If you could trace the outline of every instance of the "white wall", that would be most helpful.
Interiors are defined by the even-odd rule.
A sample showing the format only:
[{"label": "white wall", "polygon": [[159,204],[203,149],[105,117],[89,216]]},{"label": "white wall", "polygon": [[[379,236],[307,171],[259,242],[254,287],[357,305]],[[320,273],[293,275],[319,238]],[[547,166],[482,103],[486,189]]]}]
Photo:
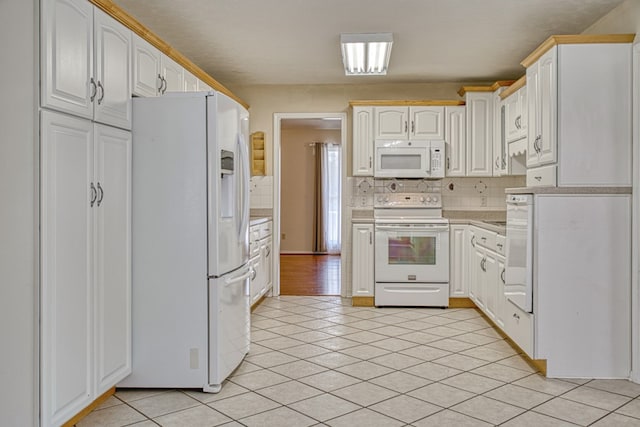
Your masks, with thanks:
[{"label": "white wall", "polygon": [[4,63],[0,85],[0,128],[1,132],[0,147],[0,359],[0,385],[3,390],[0,400],[0,426],[37,426],[38,401],[37,370],[38,355],[36,322],[37,274],[37,236],[36,232],[37,218],[37,120],[36,111],[37,97],[36,58],[37,0],[1,0],[0,5],[0,55]]},{"label": "white wall", "polygon": [[640,33],[640,1],[636,0],[626,0],[621,4],[606,15],[601,18],[583,32],[589,34]]}]

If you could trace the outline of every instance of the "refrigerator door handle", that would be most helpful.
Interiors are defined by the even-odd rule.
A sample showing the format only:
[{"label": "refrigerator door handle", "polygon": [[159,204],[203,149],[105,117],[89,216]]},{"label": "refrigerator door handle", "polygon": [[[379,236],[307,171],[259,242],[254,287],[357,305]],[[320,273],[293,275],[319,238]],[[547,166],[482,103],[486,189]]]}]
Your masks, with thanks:
[{"label": "refrigerator door handle", "polygon": [[226,278],[224,282],[225,282],[225,287],[241,281],[243,281],[249,278],[253,275],[255,270],[251,267],[248,272],[239,276],[231,278]]},{"label": "refrigerator door handle", "polygon": [[238,136],[238,143],[241,155],[240,155],[238,160],[241,166],[242,172],[242,183],[241,187],[242,193],[241,203],[242,203],[240,216],[241,220],[238,235],[241,240],[248,230],[249,194],[248,187],[250,179],[248,164],[246,164],[249,154],[243,135],[240,133]]}]

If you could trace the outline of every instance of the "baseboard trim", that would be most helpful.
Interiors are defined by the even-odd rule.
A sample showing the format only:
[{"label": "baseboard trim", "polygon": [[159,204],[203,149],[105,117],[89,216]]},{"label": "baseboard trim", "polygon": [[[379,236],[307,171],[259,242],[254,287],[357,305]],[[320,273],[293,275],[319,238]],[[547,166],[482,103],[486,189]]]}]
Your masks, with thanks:
[{"label": "baseboard trim", "polygon": [[63,424],[63,427],[72,427],[94,410],[98,406],[108,399],[111,396],[115,393],[116,387],[114,386],[97,398],[91,403],[67,422]]},{"label": "baseboard trim", "polygon": [[360,297],[352,296],[352,306],[359,307],[373,307],[374,305],[374,297]]},{"label": "baseboard trim", "polygon": [[470,298],[464,297],[457,297],[455,298],[449,298],[449,308],[476,308],[476,306]]},{"label": "baseboard trim", "polygon": [[265,294],[258,300],[253,304],[251,306],[250,311],[252,314],[257,307],[263,302],[267,295]]}]

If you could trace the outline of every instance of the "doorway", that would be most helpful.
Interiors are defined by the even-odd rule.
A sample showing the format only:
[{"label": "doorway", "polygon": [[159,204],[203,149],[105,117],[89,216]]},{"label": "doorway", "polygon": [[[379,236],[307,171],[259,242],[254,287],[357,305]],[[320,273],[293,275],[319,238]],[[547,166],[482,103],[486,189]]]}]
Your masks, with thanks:
[{"label": "doorway", "polygon": [[274,235],[280,237],[273,251],[281,256],[274,259],[278,265],[274,267],[274,295],[340,295],[344,293],[342,286],[342,253],[341,249],[342,231],[342,190],[346,173],[345,160],[346,146],[346,115],[342,113],[284,113],[275,115],[274,131]]}]

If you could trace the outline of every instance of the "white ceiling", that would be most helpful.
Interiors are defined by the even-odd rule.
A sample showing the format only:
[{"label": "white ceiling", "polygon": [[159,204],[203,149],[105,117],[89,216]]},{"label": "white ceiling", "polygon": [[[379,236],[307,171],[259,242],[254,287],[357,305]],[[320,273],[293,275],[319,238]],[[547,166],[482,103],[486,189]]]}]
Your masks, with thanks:
[{"label": "white ceiling", "polygon": [[[621,0],[193,0],[114,0],[124,9],[223,84],[231,87],[250,84],[315,84],[453,82],[486,81],[520,77],[525,71],[518,63],[551,34],[579,34],[619,4]],[[360,32],[393,32],[394,42],[388,76],[345,76],[342,68],[339,34]]]}]

